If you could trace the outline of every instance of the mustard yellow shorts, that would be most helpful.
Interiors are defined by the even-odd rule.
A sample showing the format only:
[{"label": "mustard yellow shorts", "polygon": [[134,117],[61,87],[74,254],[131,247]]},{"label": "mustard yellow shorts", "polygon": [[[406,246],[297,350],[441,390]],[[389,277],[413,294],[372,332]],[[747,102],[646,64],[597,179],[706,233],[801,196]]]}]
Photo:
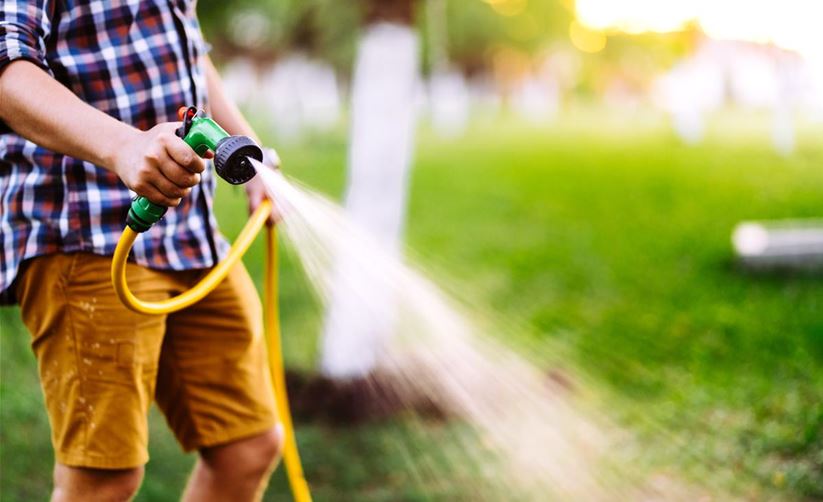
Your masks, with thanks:
[{"label": "mustard yellow shorts", "polygon": [[[263,337],[260,300],[245,267],[239,264],[216,290],[194,306],[171,315],[153,316],[131,312],[115,297],[110,278],[111,258],[84,253],[46,255],[28,261],[17,281],[16,291],[24,322],[30,332],[51,427],[53,445],[58,463],[70,466],[111,469],[136,467],[148,462],[148,437],[147,412],[154,399],[185,451],[223,444],[268,430],[275,424],[276,414]],[[130,263],[127,269],[130,286],[139,298],[162,300],[190,288],[202,275],[202,271],[170,272],[150,270]]]}]

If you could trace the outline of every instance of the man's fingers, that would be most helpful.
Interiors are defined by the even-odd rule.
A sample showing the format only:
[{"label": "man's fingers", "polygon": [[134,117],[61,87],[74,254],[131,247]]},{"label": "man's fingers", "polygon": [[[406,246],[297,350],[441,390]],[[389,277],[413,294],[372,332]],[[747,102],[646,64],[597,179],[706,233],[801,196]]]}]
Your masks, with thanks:
[{"label": "man's fingers", "polygon": [[[272,207],[272,211],[269,216],[266,223],[269,226],[275,225],[281,221],[282,217],[274,205]],[[259,206],[262,201],[262,199],[255,202],[250,200],[249,203],[249,213],[253,213]]]},{"label": "man's fingers", "polygon": [[158,176],[151,181],[152,185],[166,197],[174,199],[179,199],[186,196],[191,192],[191,188],[185,187],[181,187],[162,176]]},{"label": "man's fingers", "polygon": [[265,195],[261,192],[252,190],[248,190],[247,195],[249,200],[249,204],[251,209],[255,209],[262,201]]},{"label": "man's fingers", "polygon": [[187,170],[192,173],[202,173],[205,169],[205,162],[195,152],[190,146],[181,139],[176,136],[170,136],[165,143],[166,151],[172,160]]},{"label": "man's fingers", "polygon": [[163,176],[171,182],[181,188],[188,188],[197,185],[200,181],[201,177],[199,173],[190,171],[183,167],[174,160],[172,159],[167,159],[160,164],[160,170]]},{"label": "man's fingers", "polygon": [[181,200],[180,198],[169,197],[165,195],[157,188],[153,185],[149,184],[138,194],[147,198],[153,203],[168,207],[174,207],[178,206]]},{"label": "man's fingers", "polygon": [[269,221],[269,224],[274,225],[278,223],[282,220],[282,216],[277,207],[274,203],[272,206],[272,211],[268,221]]},{"label": "man's fingers", "polygon": [[[247,192],[250,213],[254,212],[264,200],[268,199],[266,192],[258,186],[253,185],[248,187]],[[272,211],[267,221],[267,225],[275,225],[283,218],[277,209],[276,205],[272,202]]]}]

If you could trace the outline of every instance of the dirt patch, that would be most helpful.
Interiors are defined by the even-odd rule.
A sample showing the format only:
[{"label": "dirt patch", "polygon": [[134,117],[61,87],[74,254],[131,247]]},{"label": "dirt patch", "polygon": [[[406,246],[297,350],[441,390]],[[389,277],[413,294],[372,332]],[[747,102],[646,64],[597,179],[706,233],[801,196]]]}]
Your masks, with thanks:
[{"label": "dirt patch", "polygon": [[432,420],[443,421],[448,419],[448,413],[425,395],[409,390],[407,386],[401,386],[390,374],[377,372],[362,378],[339,380],[330,379],[316,373],[286,370],[286,383],[293,415],[297,421],[317,421],[332,425],[356,425],[385,420],[401,414],[409,413]]}]

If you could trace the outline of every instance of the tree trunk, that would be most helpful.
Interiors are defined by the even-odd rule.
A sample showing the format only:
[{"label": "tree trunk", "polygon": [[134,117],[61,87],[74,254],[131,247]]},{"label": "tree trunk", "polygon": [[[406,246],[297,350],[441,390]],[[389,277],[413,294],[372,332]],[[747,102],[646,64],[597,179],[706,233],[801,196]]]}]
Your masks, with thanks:
[{"label": "tree trunk", "polygon": [[[362,32],[353,76],[348,185],[345,200],[346,209],[350,217],[377,238],[387,252],[401,255],[400,245],[405,216],[409,168],[412,161],[419,60],[417,35],[412,24],[413,0],[367,0],[366,5],[367,23]],[[351,288],[351,282],[364,280],[344,256],[339,256],[337,265],[336,284],[326,315],[322,344],[320,367],[325,376],[336,379],[363,377],[373,370],[378,360],[381,347],[393,335],[396,309],[390,291],[381,291],[380,284],[366,290],[371,291],[370,298],[357,298],[351,290],[363,290],[362,281],[357,288]]]}]

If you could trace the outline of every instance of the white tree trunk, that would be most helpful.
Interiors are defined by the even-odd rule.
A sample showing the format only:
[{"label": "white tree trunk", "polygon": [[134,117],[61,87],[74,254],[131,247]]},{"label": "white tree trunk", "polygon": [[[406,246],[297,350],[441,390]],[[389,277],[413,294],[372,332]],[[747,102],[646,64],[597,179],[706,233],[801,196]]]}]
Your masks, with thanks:
[{"label": "white tree trunk", "polygon": [[[409,172],[413,151],[419,60],[417,35],[409,25],[381,22],[366,27],[360,41],[353,79],[348,186],[345,201],[346,210],[352,219],[375,236],[388,252],[399,254],[405,214]],[[363,284],[352,287],[352,281],[363,281],[346,256],[339,256],[332,297],[327,309],[322,341],[320,366],[322,374],[335,379],[355,378],[368,374],[375,366],[382,344],[392,335],[395,307],[389,291],[381,291],[376,283],[366,299],[351,292],[364,290]]]}]

